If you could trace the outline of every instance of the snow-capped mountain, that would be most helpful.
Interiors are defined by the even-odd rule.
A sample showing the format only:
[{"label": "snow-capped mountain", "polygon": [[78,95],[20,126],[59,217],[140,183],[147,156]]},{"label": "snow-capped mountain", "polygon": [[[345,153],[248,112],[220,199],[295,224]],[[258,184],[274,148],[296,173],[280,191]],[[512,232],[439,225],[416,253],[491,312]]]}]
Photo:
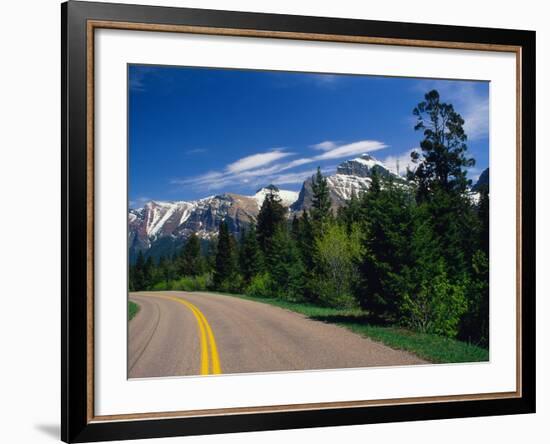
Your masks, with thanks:
[{"label": "snow-capped mountain", "polygon": [[299,193],[294,191],[286,190],[281,190],[273,185],[269,185],[269,186],[259,189],[253,197],[255,198],[258,204],[258,208],[261,208],[263,202],[268,194],[274,194],[278,196],[283,206],[290,207],[298,198]]},{"label": "snow-capped mountain", "polygon": [[[278,196],[284,206],[289,207],[289,216],[294,212],[300,212],[310,208],[312,196],[311,184],[312,178],[305,178],[300,192],[282,190],[272,184],[258,190],[253,196],[228,193],[208,197],[194,201],[182,201],[170,202],[150,201],[141,208],[129,210],[128,221],[128,234],[131,253],[152,248],[160,249],[165,254],[171,252],[193,232],[203,239],[210,239],[216,236],[221,221],[225,220],[233,233],[237,234],[255,220],[266,196],[272,193]],[[357,158],[346,161],[339,165],[335,174],[327,177],[327,181],[333,208],[337,208],[345,203],[353,194],[357,195],[368,189],[373,171],[377,171],[380,175],[387,176],[391,175],[397,180],[404,180],[399,176],[393,173],[381,162],[366,154]]]},{"label": "snow-capped mountain", "polygon": [[[361,193],[367,190],[370,185],[372,175],[375,170],[380,176],[388,177],[392,177],[397,181],[403,181],[403,178],[389,170],[384,164],[368,154],[365,154],[357,158],[343,162],[338,166],[335,174],[326,177],[333,209],[336,209],[341,206],[355,194],[357,196]],[[312,178],[308,178],[304,182],[298,198],[291,208],[294,211],[302,211],[311,207],[312,198],[313,194],[311,185],[312,183]]]},{"label": "snow-capped mountain", "polygon": [[256,217],[266,196],[271,193],[279,196],[283,205],[289,207],[294,203],[298,196],[297,192],[279,189],[273,185],[258,190],[254,196],[247,196],[231,193],[212,196],[195,201],[185,201],[167,202],[151,201],[145,204],[143,208],[129,210],[128,221],[128,227],[129,245],[131,250],[146,250],[154,246],[161,239],[165,248],[169,239],[178,243],[194,232],[202,239],[209,239],[216,235],[221,221],[225,220],[232,232],[236,234],[249,225]]}]

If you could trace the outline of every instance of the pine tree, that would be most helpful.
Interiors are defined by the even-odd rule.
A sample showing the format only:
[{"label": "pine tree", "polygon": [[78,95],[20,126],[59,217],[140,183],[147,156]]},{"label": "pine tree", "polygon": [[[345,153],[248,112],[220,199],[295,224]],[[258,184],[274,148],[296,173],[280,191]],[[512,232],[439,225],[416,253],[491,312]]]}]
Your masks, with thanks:
[{"label": "pine tree", "polygon": [[222,291],[234,291],[238,280],[238,273],[236,249],[235,241],[233,237],[229,232],[228,227],[225,221],[221,221],[219,228],[217,250],[215,262],[215,267],[213,279],[213,283],[215,288]]},{"label": "pine tree", "polygon": [[363,284],[359,287],[358,300],[362,308],[369,311],[371,315],[396,322],[399,318],[399,310],[401,298],[401,284],[399,274],[408,261],[409,244],[413,232],[412,217],[412,206],[414,199],[409,191],[395,184],[390,180],[383,180],[375,174],[369,190],[362,198],[363,213],[365,214],[363,232],[363,258],[360,268]]},{"label": "pine tree", "polygon": [[271,277],[274,290],[278,297],[288,300],[296,301],[303,298],[304,274],[304,269],[297,246],[288,231],[285,225],[279,224],[272,239],[272,243],[271,254],[266,258],[267,266]]},{"label": "pine tree", "polygon": [[312,199],[311,216],[314,223],[318,229],[322,230],[322,225],[332,217],[331,204],[327,179],[323,176],[319,166],[315,175],[313,176],[311,185],[312,189]]},{"label": "pine tree", "polygon": [[311,270],[313,266],[313,261],[314,237],[312,223],[307,211],[304,211],[301,216],[299,220],[299,233],[297,237],[297,246],[300,252],[302,260],[306,269],[307,270]]},{"label": "pine tree", "polygon": [[249,229],[242,232],[239,253],[239,260],[240,272],[246,285],[250,284],[252,278],[260,273],[263,269],[263,257],[257,239],[256,227],[252,224]]},{"label": "pine tree", "polygon": [[137,256],[135,265],[131,269],[130,278],[131,282],[131,286],[134,291],[141,291],[145,289],[144,275],[145,261],[143,251],[140,250]]},{"label": "pine tree", "polygon": [[413,112],[417,119],[415,130],[422,130],[424,137],[420,144],[422,153],[414,152],[410,156],[417,165],[415,172],[409,172],[409,176],[417,185],[417,199],[419,203],[425,202],[429,204],[429,216],[443,258],[448,268],[449,276],[460,280],[471,268],[471,260],[476,249],[478,222],[471,202],[467,194],[467,188],[470,182],[467,178],[467,168],[475,164],[474,159],[467,157],[467,137],[463,128],[464,120],[454,109],[453,105],[441,102],[439,94],[435,89],[425,95],[425,100],[417,105]]},{"label": "pine tree", "polygon": [[292,220],[291,225],[291,234],[294,240],[297,241],[299,240],[301,228],[300,225],[300,220],[295,213]]},{"label": "pine tree", "polygon": [[412,161],[418,165],[415,171],[408,174],[418,185],[419,198],[424,198],[432,190],[439,188],[446,192],[454,191],[460,193],[464,193],[469,183],[467,179],[465,168],[474,166],[475,162],[473,158],[466,158],[467,147],[466,143],[467,137],[463,128],[464,120],[454,109],[453,105],[441,102],[439,92],[434,89],[425,95],[425,100],[414,107],[413,114],[418,118],[414,130],[423,130],[424,139],[420,143],[422,155],[414,150],[411,154]]},{"label": "pine tree", "polygon": [[363,213],[360,199],[356,193],[352,192],[350,199],[346,203],[346,204],[338,208],[338,212],[337,217],[338,221],[346,227],[348,233],[351,233],[353,226],[362,222],[363,217]]},{"label": "pine tree", "polygon": [[154,285],[155,264],[154,264],[152,256],[148,256],[143,269],[143,287],[144,289],[148,289]]},{"label": "pine tree", "polygon": [[201,250],[200,241],[196,234],[192,233],[187,240],[182,250],[179,260],[179,273],[183,276],[196,276],[203,273],[205,268],[204,260],[201,255]]},{"label": "pine tree", "polygon": [[270,253],[272,239],[278,226],[279,226],[285,222],[286,210],[282,205],[279,198],[272,192],[266,195],[257,218],[257,237],[259,244],[264,256],[268,256]]}]

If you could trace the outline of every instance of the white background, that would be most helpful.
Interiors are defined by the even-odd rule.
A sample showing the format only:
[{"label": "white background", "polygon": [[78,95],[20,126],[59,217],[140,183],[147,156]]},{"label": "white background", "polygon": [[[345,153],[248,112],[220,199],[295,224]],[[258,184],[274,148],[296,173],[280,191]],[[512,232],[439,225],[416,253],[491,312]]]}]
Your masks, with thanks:
[{"label": "white background", "polygon": [[[0,369],[1,441],[12,443],[32,443],[53,442],[57,439],[59,418],[59,323],[59,260],[60,169],[59,152],[59,2],[51,0],[29,1],[23,2],[4,2],[0,8],[3,23],[1,28],[0,111],[0,146],[3,154],[0,166],[0,193],[2,208],[0,219],[1,246],[0,250],[2,311],[0,321],[0,338],[3,354]],[[538,32],[537,68],[538,116],[537,154],[538,194],[537,236],[538,306],[538,411],[536,415],[493,418],[484,418],[287,431],[207,437],[175,438],[171,442],[199,443],[230,442],[236,443],[317,441],[382,442],[464,443],[486,440],[504,443],[520,441],[545,442],[548,438],[547,424],[550,419],[549,384],[542,376],[548,373],[549,355],[547,343],[550,324],[544,322],[550,306],[546,297],[550,289],[548,271],[549,225],[549,203],[545,196],[548,186],[544,179],[550,155],[543,147],[548,145],[548,136],[543,132],[550,115],[543,107],[550,97],[548,85],[543,80],[549,78],[550,31],[544,3],[532,0],[488,2],[465,0],[447,9],[441,0],[368,2],[347,1],[259,1],[219,0],[150,2],[156,4],[387,20],[532,29]]]}]

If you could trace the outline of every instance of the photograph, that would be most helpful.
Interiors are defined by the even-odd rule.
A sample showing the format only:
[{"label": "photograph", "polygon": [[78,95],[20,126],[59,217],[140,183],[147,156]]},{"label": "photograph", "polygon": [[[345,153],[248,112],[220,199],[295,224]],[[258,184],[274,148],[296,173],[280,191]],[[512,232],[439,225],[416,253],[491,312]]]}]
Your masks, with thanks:
[{"label": "photograph", "polygon": [[137,64],[127,64],[128,147],[128,318],[128,322],[127,378],[147,378],[486,362],[490,361],[489,314],[489,81]]}]

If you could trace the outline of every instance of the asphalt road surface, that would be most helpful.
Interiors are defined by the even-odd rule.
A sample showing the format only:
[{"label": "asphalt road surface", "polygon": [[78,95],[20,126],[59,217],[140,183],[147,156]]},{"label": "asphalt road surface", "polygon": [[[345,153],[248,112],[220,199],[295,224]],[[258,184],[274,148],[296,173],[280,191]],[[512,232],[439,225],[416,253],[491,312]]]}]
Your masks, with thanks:
[{"label": "asphalt road surface", "polygon": [[229,296],[207,293],[169,292],[142,292],[130,294],[130,299],[140,306],[139,313],[129,322],[128,373],[130,378],[211,374],[349,368],[377,366],[422,364],[427,363],[410,353],[396,350],[351,332],[345,328],[309,319],[302,315],[270,305]]}]

